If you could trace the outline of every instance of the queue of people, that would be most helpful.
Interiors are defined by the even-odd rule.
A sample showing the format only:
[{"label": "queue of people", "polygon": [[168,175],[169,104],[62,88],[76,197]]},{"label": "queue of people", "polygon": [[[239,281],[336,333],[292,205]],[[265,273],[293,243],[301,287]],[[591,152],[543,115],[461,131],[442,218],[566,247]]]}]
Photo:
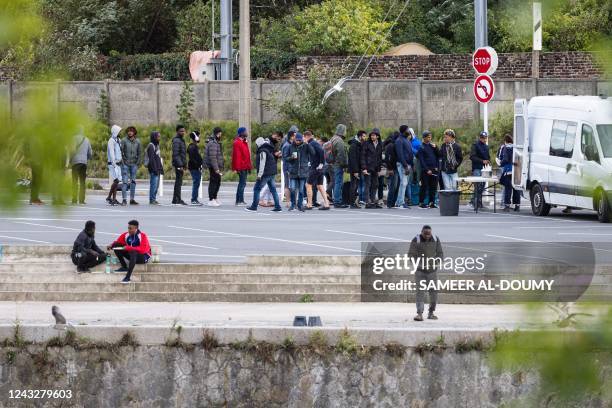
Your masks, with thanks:
[{"label": "queue of people", "polygon": [[[411,127],[404,125],[383,140],[379,129],[360,130],[347,141],[347,126],[338,123],[332,138],[318,137],[310,129],[301,133],[297,126],[292,126],[284,137],[281,131],[274,132],[269,138],[259,137],[255,142],[257,148],[254,161],[247,141],[249,134],[245,127],[239,128],[231,146],[231,168],[238,176],[234,205],[245,206],[248,211],[255,211],[260,207],[273,207],[273,211],[282,211],[281,201],[286,202],[288,211],[327,210],[331,208],[373,209],[386,207],[408,209],[416,205],[421,208],[437,208],[437,189],[457,190],[459,169],[464,159],[463,151],[452,128],[443,132],[443,143],[439,146],[433,143],[433,133],[426,129],[419,138]],[[107,146],[107,161],[110,185],[106,200],[109,205],[139,205],[135,198],[138,169],[144,165],[149,175],[149,205],[158,205],[159,182],[164,171],[160,146],[161,134],[157,131],[151,132],[149,142],[144,150],[135,127],[131,126],[125,130],[125,137],[121,137],[122,128],[113,124]],[[189,205],[181,196],[185,170],[190,171],[192,183],[190,205],[200,206],[201,180],[207,170],[209,175],[207,206],[216,207],[221,205],[218,195],[225,166],[223,150],[223,130],[217,126],[203,144],[199,130],[188,132],[184,125],[177,125],[175,135],[172,140],[172,167],[175,174],[172,205]],[[85,204],[85,184],[88,161],[93,157],[90,141],[81,133],[76,136],[74,153],[71,158],[73,181],[73,204]],[[512,136],[507,135],[495,158],[502,171],[500,182],[504,187],[503,203],[505,211],[520,209],[520,192],[512,188]],[[483,168],[491,164],[487,132],[483,131],[470,149],[471,176],[481,176]],[[257,176],[253,192],[256,200],[249,204],[244,201],[248,174],[254,169]],[[481,208],[484,183],[475,183],[471,205]],[[279,166],[284,180],[280,197],[275,182]],[[37,190],[32,188],[31,204],[41,204]],[[116,199],[119,189],[122,194],[121,202]]]}]

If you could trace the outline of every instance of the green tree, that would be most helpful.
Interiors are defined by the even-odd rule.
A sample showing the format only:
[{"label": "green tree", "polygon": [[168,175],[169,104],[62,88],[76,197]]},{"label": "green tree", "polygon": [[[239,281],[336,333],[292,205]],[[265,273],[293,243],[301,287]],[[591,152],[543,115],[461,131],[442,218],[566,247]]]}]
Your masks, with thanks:
[{"label": "green tree", "polygon": [[280,19],[264,19],[260,21],[260,31],[253,42],[254,46],[251,51],[251,60],[252,76],[256,78],[270,77],[285,71],[289,66],[295,62],[297,54],[294,50],[294,36],[292,31],[287,28],[295,25],[295,19],[293,14],[289,14]]},{"label": "green tree", "polygon": [[190,52],[198,50],[210,50],[212,46],[212,6],[210,0],[196,0],[194,3],[179,12],[176,19],[177,35],[175,46],[176,51],[185,51]]},{"label": "green tree", "polygon": [[194,123],[193,114],[194,98],[193,89],[189,81],[185,81],[183,84],[183,88],[180,95],[180,100],[179,105],[176,106],[179,122],[188,128]]}]

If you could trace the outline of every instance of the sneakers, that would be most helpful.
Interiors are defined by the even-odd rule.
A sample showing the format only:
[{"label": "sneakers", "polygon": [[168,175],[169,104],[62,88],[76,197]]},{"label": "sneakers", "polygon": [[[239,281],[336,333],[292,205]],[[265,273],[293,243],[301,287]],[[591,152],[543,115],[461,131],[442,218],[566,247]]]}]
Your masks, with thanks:
[{"label": "sneakers", "polygon": [[40,199],[33,199],[35,200],[31,200],[30,203],[32,205],[44,205],[44,201],[43,203]]},{"label": "sneakers", "polygon": [[515,205],[514,211],[516,212],[520,212],[520,205]]},{"label": "sneakers", "polygon": [[282,212],[282,208],[280,207],[276,207],[270,211],[274,212]]},{"label": "sneakers", "polygon": [[77,268],[77,272],[80,273],[91,273],[91,270],[88,268]]},{"label": "sneakers", "polygon": [[111,205],[115,206],[120,205],[120,202],[118,200],[114,199],[113,198],[112,203]]},{"label": "sneakers", "polygon": [[106,198],[106,203],[110,205],[113,205],[113,200],[109,197]]},{"label": "sneakers", "polygon": [[438,208],[436,204],[433,202],[429,204],[429,208],[434,209]]},{"label": "sneakers", "polygon": [[257,209],[255,208],[253,208],[249,206],[248,206],[244,208],[246,210],[244,211],[251,212],[257,212]]},{"label": "sneakers", "polygon": [[116,273],[128,272],[128,269],[123,267],[118,268],[120,269],[115,270]]},{"label": "sneakers", "polygon": [[319,210],[323,210],[322,211],[326,210],[330,210],[330,206],[323,206],[319,207]]},{"label": "sneakers", "polygon": [[431,320],[438,320],[438,317],[434,315],[434,313],[433,312],[429,312],[427,318]]},{"label": "sneakers", "polygon": [[351,204],[350,207],[352,209],[359,209],[362,207],[358,204]]},{"label": "sneakers", "polygon": [[295,208],[293,205],[289,207],[288,210],[289,211],[294,211],[295,209]]},{"label": "sneakers", "polygon": [[129,203],[131,205],[138,205],[140,204],[133,199],[131,199]]},{"label": "sneakers", "polygon": [[158,201],[154,200],[152,201],[150,201],[149,204],[152,205],[160,205],[160,203]]},{"label": "sneakers", "polygon": [[509,205],[505,205],[503,209],[501,210],[504,212],[510,212],[511,209]]},{"label": "sneakers", "polygon": [[336,208],[345,209],[343,208],[347,208],[350,207],[346,204],[334,204],[334,207]]},{"label": "sneakers", "polygon": [[123,201],[122,199],[121,206],[127,206],[127,200],[124,199]]},{"label": "sneakers", "polygon": [[128,284],[132,282],[130,281],[132,280],[125,278],[119,282],[123,284]]},{"label": "sneakers", "polygon": [[421,313],[419,313],[414,317],[414,321],[423,321],[423,317]]},{"label": "sneakers", "polygon": [[397,207],[397,206],[393,208],[398,208],[409,209],[411,208],[410,205],[406,204],[403,204],[402,207]]},{"label": "sneakers", "polygon": [[213,199],[214,200],[209,200],[208,204],[206,204],[210,207],[219,207],[220,205],[220,204],[217,200]]},{"label": "sneakers", "polygon": [[299,208],[298,206],[298,210],[301,212],[305,212],[305,211],[304,207],[300,206]]},{"label": "sneakers", "polygon": [[191,205],[194,206],[202,206],[202,202],[201,204],[198,200],[191,200]]},{"label": "sneakers", "polygon": [[239,202],[237,202],[236,201],[235,206],[242,206],[247,205],[247,203],[243,201]]},{"label": "sneakers", "polygon": [[374,204],[374,207],[378,209],[380,209],[384,208],[382,204],[378,203]]},{"label": "sneakers", "polygon": [[366,209],[369,209],[376,208],[374,204],[372,203],[367,203],[365,206]]},{"label": "sneakers", "polygon": [[420,203],[419,206],[419,208],[424,209],[428,208],[427,207],[424,203]]}]

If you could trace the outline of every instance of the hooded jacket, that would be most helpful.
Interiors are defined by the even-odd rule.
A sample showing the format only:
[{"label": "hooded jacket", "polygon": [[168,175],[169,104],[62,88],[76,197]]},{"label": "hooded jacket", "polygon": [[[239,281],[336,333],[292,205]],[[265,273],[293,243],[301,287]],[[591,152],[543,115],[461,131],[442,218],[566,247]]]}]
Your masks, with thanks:
[{"label": "hooded jacket", "polygon": [[501,147],[499,155],[500,162],[500,166],[501,166],[503,170],[503,175],[512,173],[513,163],[513,144],[506,144]]},{"label": "hooded jacket", "polygon": [[142,161],[142,153],[140,140],[136,137],[130,139],[129,137],[125,137],[121,142],[121,148],[123,155],[123,160],[124,164],[129,165],[140,165]]},{"label": "hooded jacket", "polygon": [[414,165],[414,156],[412,146],[410,142],[407,138],[407,134],[400,134],[400,136],[396,139],[395,144],[397,157],[397,161],[402,164],[403,167],[412,166]]},{"label": "hooded jacket", "polygon": [[117,240],[112,243],[111,247],[124,247],[127,252],[134,251],[140,254],[144,255],[145,261],[146,263],[150,259],[152,254],[150,244],[147,235],[139,230],[132,236],[127,232],[120,235]]},{"label": "hooded jacket", "polygon": [[111,128],[111,136],[108,141],[107,148],[107,161],[109,165],[114,165],[122,163],[122,155],[121,151],[120,142],[118,136],[122,128],[117,125],[113,125]]},{"label": "hooded jacket", "polygon": [[472,170],[481,170],[484,166],[483,160],[487,160],[490,161],[489,149],[488,145],[478,140],[472,146],[470,154],[470,158],[472,162]]},{"label": "hooded jacket", "polygon": [[397,155],[395,146],[395,142],[397,139],[399,134],[393,134],[385,140],[383,144],[384,154],[384,161],[386,168],[393,171],[396,169],[397,159]]},{"label": "hooded jacket", "polygon": [[92,149],[91,144],[89,140],[85,135],[80,134],[75,137],[75,150],[71,158],[70,163],[73,165],[79,164],[83,164],[87,165],[89,160],[91,160],[92,156]]},{"label": "hooded jacket", "polygon": [[[299,146],[294,142],[291,146],[290,153],[290,157],[288,160],[291,166],[289,170],[290,178],[307,178],[310,173],[310,164],[311,158],[314,154],[313,148],[307,143],[303,143]],[[292,159],[294,152],[297,152],[297,158]]]},{"label": "hooded jacket", "polygon": [[172,166],[176,168],[185,168],[187,163],[186,154],[186,143],[183,137],[176,135],[172,140]]},{"label": "hooded jacket", "polygon": [[274,154],[274,146],[266,139],[260,137],[256,141],[257,148],[256,155],[256,160],[257,178],[259,179],[263,177],[272,176],[276,175],[277,171],[277,160]]},{"label": "hooded jacket", "polygon": [[437,147],[435,147],[430,143],[423,143],[418,153],[419,162],[423,171],[438,169],[438,164],[439,152]]},{"label": "hooded jacket", "polygon": [[223,171],[224,167],[224,159],[223,154],[222,145],[214,134],[209,139],[206,145],[205,152],[205,163],[208,168],[212,168],[214,172],[219,171]]},{"label": "hooded jacket", "polygon": [[156,132],[152,132],[150,138],[150,142],[147,147],[146,154],[148,158],[148,165],[147,167],[150,173],[156,175],[160,175],[164,173],[161,157],[161,154],[159,144],[155,139],[154,134]]},{"label": "hooded jacket", "polygon": [[72,251],[72,255],[79,253],[84,253],[92,251],[97,252],[98,254],[102,254],[105,252],[100,248],[99,248],[95,241],[94,237],[89,235],[84,229],[79,234],[74,242]]},{"label": "hooded jacket", "polygon": [[325,157],[324,151],[321,145],[313,138],[307,143],[312,149],[313,156],[312,154],[310,165],[311,165],[311,173],[317,172],[320,165],[325,165]]},{"label": "hooded jacket", "polygon": [[361,172],[361,156],[362,144],[357,135],[353,139],[349,140],[348,166],[348,171],[350,174],[359,173]]},{"label": "hooded jacket", "polygon": [[188,170],[201,170],[203,165],[203,160],[199,150],[199,145],[195,142],[191,142],[187,148],[188,160]]},{"label": "hooded jacket", "polygon": [[[441,242],[434,234],[429,240],[425,240],[420,233],[412,239],[409,249],[409,257],[419,259],[424,257],[425,260],[430,259],[438,258],[442,259],[444,257]],[[428,262],[419,262],[419,263],[416,269],[427,273],[436,271],[435,264],[437,263],[432,261]]]},{"label": "hooded jacket", "polygon": [[368,140],[362,144],[361,159],[361,169],[366,170],[372,175],[376,175],[381,169],[382,164],[382,160],[383,144],[379,139],[375,145],[372,140]]},{"label": "hooded jacket", "polygon": [[240,171],[251,170],[252,168],[249,146],[245,139],[239,136],[237,136],[234,140],[232,148],[232,163],[231,163],[233,171]]},{"label": "hooded jacket", "polygon": [[335,168],[344,168],[348,166],[348,161],[345,144],[343,139],[338,135],[334,135],[330,140],[332,147],[332,151],[334,159],[332,166]]}]

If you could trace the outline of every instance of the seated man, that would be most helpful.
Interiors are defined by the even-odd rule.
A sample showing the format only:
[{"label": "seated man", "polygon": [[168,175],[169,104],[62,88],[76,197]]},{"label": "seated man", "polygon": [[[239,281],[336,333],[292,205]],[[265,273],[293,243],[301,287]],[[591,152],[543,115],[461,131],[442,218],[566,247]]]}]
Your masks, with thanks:
[{"label": "seated man", "polygon": [[151,249],[148,238],[144,233],[139,230],[139,223],[135,219],[128,222],[128,231],[124,233],[115,241],[106,248],[109,250],[113,249],[122,266],[115,272],[127,272],[127,276],[120,282],[125,284],[130,283],[130,278],[136,264],[144,264],[148,262],[151,257]]},{"label": "seated man", "polygon": [[104,262],[106,258],[106,256],[103,250],[97,246],[94,238],[95,232],[95,221],[87,221],[84,230],[79,233],[73,245],[71,256],[72,261],[77,267],[77,272],[82,273],[87,273],[91,272],[89,268],[94,267]]}]

